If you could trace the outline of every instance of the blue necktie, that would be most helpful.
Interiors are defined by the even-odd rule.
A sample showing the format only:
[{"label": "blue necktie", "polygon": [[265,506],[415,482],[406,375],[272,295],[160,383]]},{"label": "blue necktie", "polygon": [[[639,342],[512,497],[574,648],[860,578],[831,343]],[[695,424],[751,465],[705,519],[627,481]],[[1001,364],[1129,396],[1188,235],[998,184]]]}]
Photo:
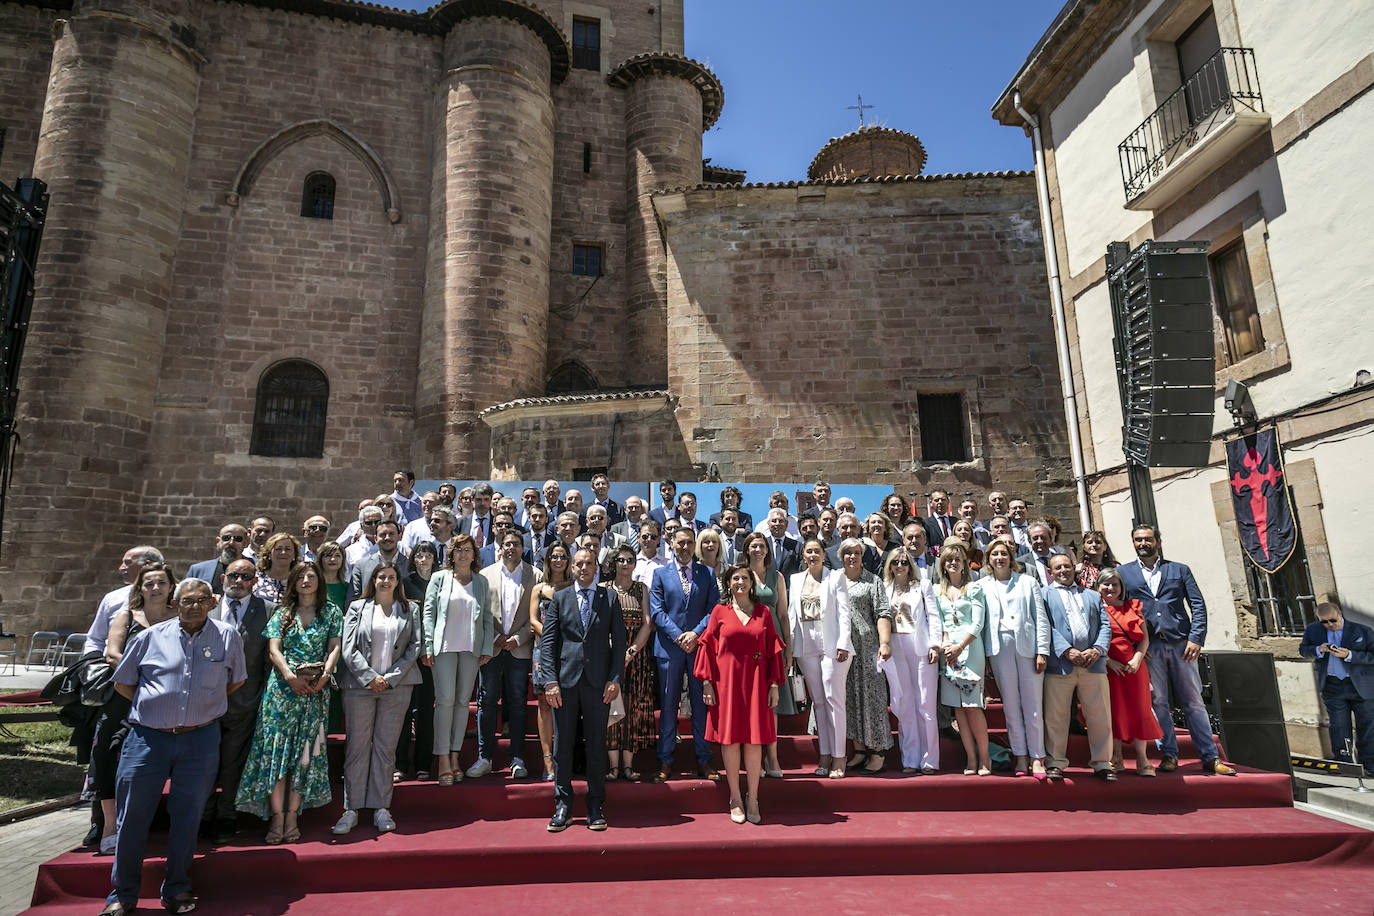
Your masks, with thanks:
[{"label": "blue necktie", "polygon": [[591,589],[579,589],[580,603],[580,612],[582,625],[585,631],[588,624],[591,612],[590,599]]}]

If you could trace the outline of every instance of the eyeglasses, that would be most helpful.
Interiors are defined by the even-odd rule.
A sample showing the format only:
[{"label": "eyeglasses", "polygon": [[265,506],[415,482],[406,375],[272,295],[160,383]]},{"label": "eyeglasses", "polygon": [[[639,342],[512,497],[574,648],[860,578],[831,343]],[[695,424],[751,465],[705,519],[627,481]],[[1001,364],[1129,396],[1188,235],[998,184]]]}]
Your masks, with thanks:
[{"label": "eyeglasses", "polygon": [[188,598],[184,597],[178,600],[180,604],[187,607],[198,606],[213,605],[217,603],[217,599],[212,596],[205,596],[197,598]]},{"label": "eyeglasses", "polygon": [[232,581],[250,581],[257,577],[252,573],[225,573],[224,577]]},{"label": "eyeglasses", "polygon": [[247,539],[244,535],[225,534],[220,536],[220,541],[230,541],[242,543]]},{"label": "eyeglasses", "polygon": [[324,532],[328,530],[328,525],[318,525],[310,525],[306,527],[307,532]]},{"label": "eyeglasses", "polygon": [[1323,626],[1337,626],[1341,621],[1335,618],[1318,618]]},{"label": "eyeglasses", "polygon": [[906,567],[910,566],[910,560],[893,560],[890,565],[893,567]]},{"label": "eyeglasses", "polygon": [[633,558],[620,556],[616,558],[616,563],[621,564],[628,565],[633,564],[637,561]]},{"label": "eyeglasses", "polygon": [[360,523],[362,527],[375,527],[380,524],[381,520],[367,520]]}]

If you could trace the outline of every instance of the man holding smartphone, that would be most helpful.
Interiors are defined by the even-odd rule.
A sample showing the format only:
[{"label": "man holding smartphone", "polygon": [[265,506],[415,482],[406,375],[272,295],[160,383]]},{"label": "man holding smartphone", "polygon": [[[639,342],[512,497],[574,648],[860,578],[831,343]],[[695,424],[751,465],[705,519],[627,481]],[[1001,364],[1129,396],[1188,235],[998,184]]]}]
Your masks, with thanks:
[{"label": "man holding smartphone", "polygon": [[1352,744],[1367,773],[1374,773],[1374,689],[1374,630],[1367,626],[1344,620],[1341,609],[1331,600],[1317,606],[1318,620],[1306,628],[1299,650],[1302,656],[1315,659],[1318,684],[1328,714],[1331,745],[1337,759],[1352,763]]}]

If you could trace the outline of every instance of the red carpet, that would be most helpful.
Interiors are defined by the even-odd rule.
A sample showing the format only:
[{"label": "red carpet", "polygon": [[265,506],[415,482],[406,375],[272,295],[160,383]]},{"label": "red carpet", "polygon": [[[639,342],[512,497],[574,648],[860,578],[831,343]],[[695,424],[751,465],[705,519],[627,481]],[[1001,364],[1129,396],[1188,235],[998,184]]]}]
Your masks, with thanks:
[{"label": "red carpet", "polygon": [[[251,817],[237,843],[205,853],[193,871],[202,912],[216,914],[444,913],[475,903],[485,912],[582,913],[640,905],[659,913],[697,913],[714,904],[734,911],[784,907],[801,912],[959,912],[1001,910],[1100,913],[1108,909],[1238,913],[1353,912],[1374,898],[1374,834],[1294,810],[1287,776],[1247,771],[1235,778],[1202,775],[1194,758],[1177,773],[1146,781],[1129,770],[1112,786],[1076,769],[1062,785],[999,774],[979,779],[954,773],[907,778],[895,772],[835,780],[813,778],[814,738],[786,735],[779,744],[787,779],[765,780],[761,793],[764,825],[735,825],[726,817],[726,789],[686,775],[688,750],[677,754],[685,773],[663,785],[612,783],[606,807],[611,831],[586,831],[580,795],[572,828],[556,836],[544,831],[552,807],[551,786],[493,776],[448,788],[416,783],[399,786],[392,809],[401,829],[379,838],[367,819],[346,839],[328,835],[340,806],[306,812],[301,844],[264,847]],[[31,913],[93,913],[108,890],[110,859],[74,851],[41,866]],[[146,863],[142,905],[154,908],[162,863],[154,858]],[[946,768],[963,765],[958,743],[945,742]],[[163,838],[154,835],[150,855],[159,855]],[[1076,762],[1085,756],[1081,740],[1075,742]]]}]

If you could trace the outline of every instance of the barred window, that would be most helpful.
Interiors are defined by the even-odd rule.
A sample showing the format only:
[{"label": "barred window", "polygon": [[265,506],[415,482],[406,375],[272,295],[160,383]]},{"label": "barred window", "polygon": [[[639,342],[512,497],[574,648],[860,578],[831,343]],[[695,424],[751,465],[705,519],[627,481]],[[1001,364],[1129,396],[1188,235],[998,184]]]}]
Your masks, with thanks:
[{"label": "barred window", "polygon": [[336,187],[335,179],[327,172],[313,172],[306,177],[303,186],[301,210],[301,217],[330,220],[333,216]]},{"label": "barred window", "polygon": [[1247,582],[1256,613],[1259,636],[1302,637],[1307,626],[1317,620],[1316,598],[1301,532],[1300,526],[1293,554],[1276,573],[1270,574],[1246,559],[1245,566]]},{"label": "barred window", "polygon": [[963,419],[962,398],[959,393],[918,394],[918,408],[921,444],[921,461],[926,462],[959,461],[967,460]]},{"label": "barred window", "polygon": [[322,458],[329,390],[328,378],[318,367],[303,361],[293,360],[279,363],[269,368],[263,375],[258,385],[250,454],[269,457]]}]

